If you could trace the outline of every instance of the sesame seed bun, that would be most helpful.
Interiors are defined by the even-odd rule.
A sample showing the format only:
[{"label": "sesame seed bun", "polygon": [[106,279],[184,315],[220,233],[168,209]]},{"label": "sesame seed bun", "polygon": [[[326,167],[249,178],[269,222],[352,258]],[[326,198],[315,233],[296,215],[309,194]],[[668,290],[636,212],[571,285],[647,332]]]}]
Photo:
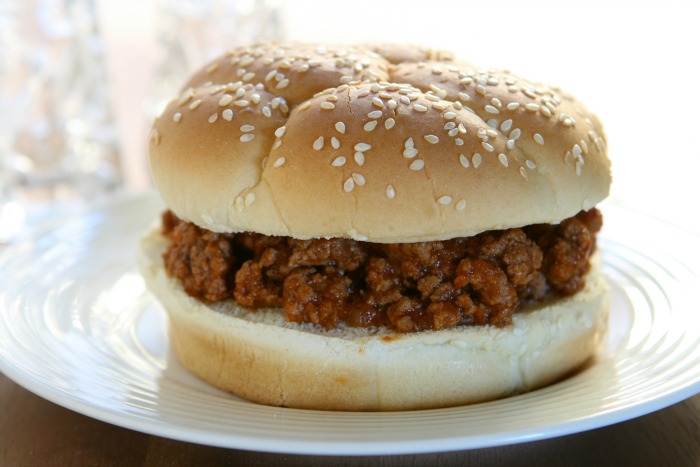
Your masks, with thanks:
[{"label": "sesame seed bun", "polygon": [[510,327],[461,327],[448,330],[403,334],[381,329],[341,328],[326,330],[314,325],[287,322],[278,309],[247,310],[231,300],[214,304],[205,304],[187,295],[178,282],[167,275],[160,256],[166,247],[166,239],[156,230],[141,240],[139,256],[140,268],[148,286],[159,298],[169,314],[170,342],[175,353],[186,368],[212,385],[258,403],[307,409],[367,411],[427,409],[480,402],[532,390],[560,379],[589,360],[602,343],[606,327],[609,295],[607,285],[600,272],[600,253],[594,255],[585,288],[574,296],[536,306],[516,313]]},{"label": "sesame seed bun", "polygon": [[552,87],[530,82],[504,71],[478,68],[453,60],[449,54],[387,45],[347,47],[265,44],[234,49],[200,69],[154,123],[150,141],[150,163],[154,180],[167,205],[181,218],[211,230],[223,232],[249,231],[300,238],[341,237],[378,242],[412,242],[468,236],[487,230],[556,222],[590,208],[608,195],[611,179],[604,132],[596,117],[572,97]]}]

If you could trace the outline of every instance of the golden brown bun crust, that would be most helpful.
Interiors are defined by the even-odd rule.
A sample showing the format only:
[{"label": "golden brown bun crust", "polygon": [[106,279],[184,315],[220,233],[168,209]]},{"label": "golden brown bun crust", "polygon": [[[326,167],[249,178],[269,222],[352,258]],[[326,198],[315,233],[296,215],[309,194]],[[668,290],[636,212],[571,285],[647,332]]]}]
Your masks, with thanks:
[{"label": "golden brown bun crust", "polygon": [[150,145],[150,162],[154,180],[167,205],[181,218],[213,231],[251,231],[300,238],[343,237],[380,242],[405,242],[468,236],[487,230],[559,221],[591,207],[607,196],[611,180],[604,133],[599,121],[576,100],[553,87],[533,83],[500,70],[483,70],[451,59],[449,54],[383,45],[348,47],[265,44],[234,49],[197,72],[185,87],[182,95],[171,102],[154,124]]},{"label": "golden brown bun crust", "polygon": [[505,328],[473,327],[408,334],[348,328],[325,331],[308,324],[302,325],[286,322],[280,309],[248,311],[232,302],[206,305],[188,296],[177,282],[166,275],[160,258],[167,241],[157,231],[142,239],[139,257],[141,270],[148,286],[169,313],[171,346],[185,367],[212,385],[259,403],[299,408],[333,410],[410,410],[453,406],[489,400],[533,389],[555,381],[585,363],[598,349],[605,333],[609,296],[606,284],[600,272],[599,255],[595,256],[585,289],[574,296],[515,315],[511,326]]}]

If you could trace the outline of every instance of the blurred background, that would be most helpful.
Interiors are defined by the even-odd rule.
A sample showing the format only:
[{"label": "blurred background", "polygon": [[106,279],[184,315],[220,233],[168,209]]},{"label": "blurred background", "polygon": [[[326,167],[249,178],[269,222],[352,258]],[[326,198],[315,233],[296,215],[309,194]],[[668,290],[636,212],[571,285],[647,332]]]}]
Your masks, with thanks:
[{"label": "blurred background", "polygon": [[152,189],[146,161],[147,134],[153,118],[192,70],[229,47],[260,39],[336,42],[385,41],[412,43],[447,49],[475,64],[506,69],[530,79],[557,85],[581,99],[605,124],[614,177],[611,199],[700,233],[700,106],[699,77],[700,2],[689,1],[430,1],[192,0],[0,0],[0,243],[7,242],[42,215],[85,204],[123,192],[142,192]]}]

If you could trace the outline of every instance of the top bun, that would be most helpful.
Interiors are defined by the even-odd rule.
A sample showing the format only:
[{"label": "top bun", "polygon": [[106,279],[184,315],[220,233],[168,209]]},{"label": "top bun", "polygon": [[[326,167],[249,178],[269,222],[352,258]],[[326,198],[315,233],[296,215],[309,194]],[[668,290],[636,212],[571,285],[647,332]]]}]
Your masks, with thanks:
[{"label": "top bun", "polygon": [[182,219],[217,232],[247,231],[300,238],[341,237],[385,243],[424,241],[474,235],[487,230],[557,222],[594,206],[608,195],[611,178],[604,133],[598,119],[571,96],[549,86],[529,82],[506,71],[477,68],[465,62],[454,61],[450,54],[423,49],[391,45],[339,46],[263,43],[231,50],[196,73],[154,123],[150,141],[150,163],[154,180],[167,205]]}]

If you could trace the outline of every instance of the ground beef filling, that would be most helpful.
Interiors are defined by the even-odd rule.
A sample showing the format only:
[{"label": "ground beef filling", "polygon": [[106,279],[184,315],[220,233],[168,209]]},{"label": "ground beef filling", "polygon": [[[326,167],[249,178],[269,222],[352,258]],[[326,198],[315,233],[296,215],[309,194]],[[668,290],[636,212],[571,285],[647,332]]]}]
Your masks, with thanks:
[{"label": "ground beef filling", "polygon": [[487,325],[504,326],[510,323],[514,312],[524,305],[556,296],[572,295],[583,288],[596,235],[602,224],[601,213],[594,209],[579,214],[556,225],[537,225],[483,233],[476,236],[440,241],[397,244],[380,244],[336,238],[312,240],[302,240],[251,233],[223,234],[211,232],[179,219],[169,211],[163,215],[163,231],[171,242],[163,256],[168,273],[179,280],[188,294],[207,303],[234,298],[240,305],[251,308],[281,307],[289,321],[315,323],[331,329],[342,323],[356,327],[385,326],[403,332],[444,329],[460,325]]}]

